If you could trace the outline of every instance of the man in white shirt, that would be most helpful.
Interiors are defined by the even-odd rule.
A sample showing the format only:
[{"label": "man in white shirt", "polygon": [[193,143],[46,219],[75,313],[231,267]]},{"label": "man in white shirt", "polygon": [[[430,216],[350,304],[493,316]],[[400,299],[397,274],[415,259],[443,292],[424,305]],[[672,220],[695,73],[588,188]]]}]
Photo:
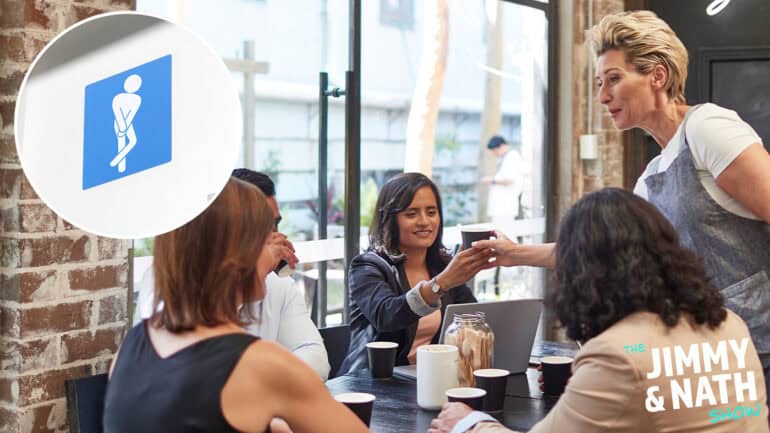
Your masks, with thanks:
[{"label": "man in white shirt", "polygon": [[[310,318],[303,294],[294,285],[293,280],[289,277],[282,278],[271,272],[266,279],[266,295],[264,299],[249,305],[258,321],[245,327],[248,332],[264,339],[277,342],[306,363],[325,381],[330,371],[326,349],[318,330]],[[273,181],[266,175],[247,169],[235,169],[232,176],[256,186],[266,195],[274,214],[276,231],[281,218],[275,195],[275,187]],[[140,287],[134,321],[136,323],[152,314],[153,291],[151,266],[143,276]]]},{"label": "man in white shirt", "polygon": [[492,136],[486,147],[495,154],[498,159],[496,172],[494,176],[485,176],[480,180],[490,187],[489,192],[487,213],[493,223],[508,223],[518,217],[520,212],[520,203],[523,190],[522,186],[523,170],[522,158],[517,151],[513,150],[502,136]]},{"label": "man in white shirt", "polygon": [[[256,323],[252,323],[247,326],[247,331],[264,339],[276,341],[308,364],[323,380],[327,379],[330,369],[328,358],[322,338],[310,317],[303,294],[294,286],[293,280],[289,277],[282,278],[271,272],[266,279],[266,295],[264,299],[251,305],[255,317],[261,319]],[[276,231],[281,218],[280,212],[275,196],[275,187],[273,182],[267,175],[247,169],[235,169],[232,176],[256,186],[265,194],[274,213]]]}]

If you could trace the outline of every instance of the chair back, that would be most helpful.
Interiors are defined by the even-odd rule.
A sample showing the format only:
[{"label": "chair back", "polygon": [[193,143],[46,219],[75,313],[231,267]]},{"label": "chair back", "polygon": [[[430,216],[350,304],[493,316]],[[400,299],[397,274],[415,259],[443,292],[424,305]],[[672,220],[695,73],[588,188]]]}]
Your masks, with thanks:
[{"label": "chair back", "polygon": [[70,430],[71,433],[103,433],[103,416],[105,399],[108,380],[108,375],[105,373],[72,380],[65,381],[65,386],[67,405],[67,412]]},{"label": "chair back", "polygon": [[330,372],[328,378],[331,379],[338,376],[340,367],[348,352],[351,334],[349,325],[346,324],[319,329],[320,335],[322,336],[327,353],[330,366]]}]

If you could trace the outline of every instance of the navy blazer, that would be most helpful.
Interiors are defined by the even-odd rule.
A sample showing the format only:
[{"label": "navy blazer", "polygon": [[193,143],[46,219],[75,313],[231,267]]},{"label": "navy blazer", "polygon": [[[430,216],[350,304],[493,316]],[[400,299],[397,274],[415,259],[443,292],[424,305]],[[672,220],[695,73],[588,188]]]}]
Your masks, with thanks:
[{"label": "navy blazer", "polygon": [[[368,359],[366,343],[374,341],[390,341],[399,343],[395,365],[409,365],[407,357],[411,349],[416,333],[420,316],[413,312],[406,300],[406,293],[411,289],[404,268],[404,262],[395,263],[388,257],[372,251],[368,251],[355,257],[351,262],[349,271],[351,340],[348,353],[340,369],[341,372],[349,372],[368,367]],[[442,321],[447,304],[478,302],[467,285],[461,285],[450,290],[441,297],[441,311]],[[428,269],[431,278],[444,270],[446,265],[439,268]],[[440,329],[433,338],[431,343],[438,343]]]}]

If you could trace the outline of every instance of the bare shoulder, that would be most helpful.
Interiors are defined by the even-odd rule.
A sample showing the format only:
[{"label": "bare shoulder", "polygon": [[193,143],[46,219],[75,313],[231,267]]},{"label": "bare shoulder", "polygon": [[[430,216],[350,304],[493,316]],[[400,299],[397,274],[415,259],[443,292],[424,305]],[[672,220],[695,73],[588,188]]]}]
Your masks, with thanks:
[{"label": "bare shoulder", "polygon": [[269,387],[278,386],[289,392],[293,383],[301,383],[310,380],[321,381],[316,374],[303,362],[286,349],[275,342],[260,339],[251,344],[243,354],[236,368],[249,375],[252,380],[258,380],[261,386]]},{"label": "bare shoulder", "polygon": [[221,405],[224,417],[237,430],[247,432],[262,432],[273,417],[279,416],[291,402],[297,399],[302,387],[300,381],[316,380],[323,387],[317,375],[289,352],[274,342],[263,340],[256,340],[244,351],[221,392]]}]

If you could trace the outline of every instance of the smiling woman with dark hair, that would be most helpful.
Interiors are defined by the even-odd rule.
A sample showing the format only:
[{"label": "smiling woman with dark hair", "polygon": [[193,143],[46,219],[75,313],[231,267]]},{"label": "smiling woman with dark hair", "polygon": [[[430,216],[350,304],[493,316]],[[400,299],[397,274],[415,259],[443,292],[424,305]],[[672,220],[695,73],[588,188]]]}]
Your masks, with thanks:
[{"label": "smiling woman with dark hair", "polygon": [[[768,432],[766,398],[762,366],[746,325],[738,315],[725,308],[722,294],[708,282],[701,260],[681,245],[676,230],[652,204],[622,189],[609,188],[586,195],[567,212],[560,226],[556,252],[556,287],[549,290],[546,300],[571,338],[584,342],[572,365],[572,378],[555,406],[530,432],[611,433],[638,433],[672,431],[687,433]],[[429,433],[499,433],[510,432],[494,420],[461,404],[449,403],[432,423]],[[722,418],[723,411],[737,412],[739,406],[741,416]]]},{"label": "smiling woman with dark hair", "polygon": [[349,352],[341,368],[344,373],[367,367],[366,343],[374,341],[390,341],[399,343],[396,365],[414,363],[417,346],[437,341],[444,309],[449,304],[477,302],[466,283],[480,270],[488,266],[491,250],[473,248],[459,252],[453,257],[447,253],[442,243],[443,218],[440,194],[435,184],[427,177],[418,173],[405,173],[390,179],[380,191],[370,232],[370,246],[367,252],[356,257],[351,261],[349,278],[350,290],[351,327],[352,333]]}]

